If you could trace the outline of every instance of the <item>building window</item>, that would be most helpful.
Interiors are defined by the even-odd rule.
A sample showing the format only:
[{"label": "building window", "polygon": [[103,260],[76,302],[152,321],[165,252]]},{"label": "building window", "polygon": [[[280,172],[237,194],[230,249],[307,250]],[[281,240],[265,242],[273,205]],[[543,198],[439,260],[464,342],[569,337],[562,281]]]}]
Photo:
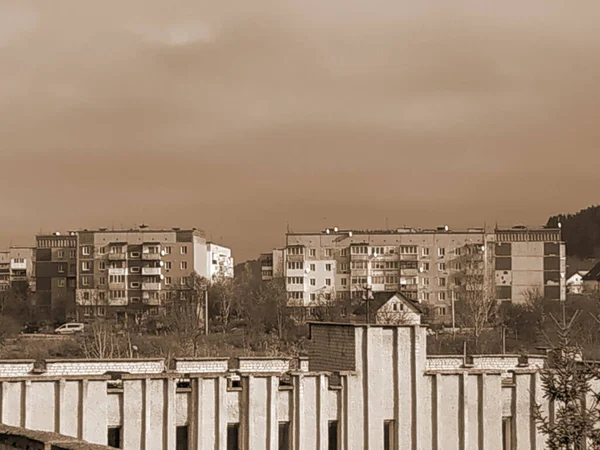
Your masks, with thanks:
[{"label": "building window", "polygon": [[429,301],[430,297],[429,293],[427,292],[421,292],[421,297],[423,301]]},{"label": "building window", "polygon": [[136,289],[140,288],[140,283],[138,282],[132,282],[131,281],[130,286],[132,289]]},{"label": "building window", "polygon": [[171,270],[171,261],[165,261],[165,269],[167,270]]},{"label": "building window", "polygon": [[82,249],[82,255],[86,255],[86,256],[91,254],[91,250],[90,246],[83,246]]},{"label": "building window", "polygon": [[332,264],[326,264],[326,271],[332,271]]},{"label": "building window", "polygon": [[341,282],[341,286],[347,286],[348,282],[347,284],[348,279],[346,278],[341,278],[340,281]]},{"label": "building window", "polygon": [[121,427],[109,427],[108,430],[108,443],[107,441],[108,446],[116,448],[122,448],[121,429]]},{"label": "building window", "polygon": [[91,267],[91,265],[90,261],[82,261],[82,271],[90,271]]},{"label": "building window", "polygon": [[180,265],[181,269],[182,270],[186,270],[187,268],[187,263],[186,261],[182,261]]},{"label": "building window", "polygon": [[438,248],[437,255],[438,253],[438,257],[444,257],[445,255],[445,248]]},{"label": "building window", "polygon": [[339,268],[341,272],[347,272],[349,269],[349,264],[347,263],[340,263]]},{"label": "building window", "polygon": [[310,286],[316,286],[316,280],[315,278],[311,278],[310,281]]},{"label": "building window", "polygon": [[227,450],[239,450],[239,423],[229,423],[227,426]]},{"label": "building window", "polygon": [[90,284],[90,280],[88,276],[82,276],[81,281],[83,286],[89,286]]},{"label": "building window", "polygon": [[58,287],[65,287],[65,279],[63,278],[59,278],[58,281]]},{"label": "building window", "polygon": [[165,246],[164,250],[166,255],[170,255],[172,251],[172,247],[170,246]]},{"label": "building window", "polygon": [[58,273],[65,273],[65,265],[63,264],[59,264],[57,269],[58,271]]},{"label": "building window", "polygon": [[106,311],[104,306],[101,306],[97,307],[97,315],[100,316],[105,316],[106,312]]},{"label": "building window", "polygon": [[188,249],[187,246],[182,246],[180,250],[182,255],[186,254],[188,253]]},{"label": "building window", "polygon": [[446,269],[446,264],[444,263],[438,263],[438,270],[441,271],[445,271]]},{"label": "building window", "polygon": [[422,250],[422,256],[429,256],[430,254],[430,249],[427,247],[423,247]]},{"label": "building window", "polygon": [[103,301],[104,301],[106,297],[105,292],[99,292],[98,295],[98,300]]},{"label": "building window", "polygon": [[384,450],[392,450],[396,448],[395,443],[395,424],[394,420],[384,421]]},{"label": "building window", "polygon": [[70,250],[69,253],[69,258],[74,259],[76,256],[76,251],[74,250]]},{"label": "building window", "polygon": [[424,286],[428,286],[429,284],[429,278],[425,277],[423,277],[421,278],[422,282],[423,287]]},{"label": "building window", "polygon": [[165,285],[171,285],[172,280],[171,277],[165,277]]},{"label": "building window", "polygon": [[187,277],[180,277],[180,284],[181,286],[185,286],[187,282]]},{"label": "building window", "polygon": [[57,253],[57,258],[59,259],[63,259],[64,257],[64,250],[59,250]]},{"label": "building window", "polygon": [[446,293],[444,292],[438,292],[438,300],[441,301],[445,301],[446,299]]},{"label": "building window", "polygon": [[99,246],[98,253],[98,254],[102,255],[106,254],[106,247],[104,246],[100,247]]},{"label": "building window", "polygon": [[[288,262],[288,270],[302,270],[303,268],[303,263],[301,262]],[[312,264],[311,266],[313,266]]]},{"label": "building window", "polygon": [[99,270],[106,270],[106,262],[102,261],[101,261],[99,263],[98,261],[98,266]]},{"label": "building window", "polygon": [[92,314],[92,308],[90,306],[87,306],[83,307],[83,315],[86,317],[90,317]]},{"label": "building window", "polygon": [[336,421],[329,421],[328,426],[328,450],[337,450],[339,449],[338,442],[338,422]]},{"label": "building window", "polygon": [[188,450],[189,445],[188,425],[184,426],[176,426],[176,441],[175,450]]},{"label": "building window", "polygon": [[331,258],[333,255],[333,249],[329,248],[326,248],[324,252],[325,253],[325,257]]},{"label": "building window", "polygon": [[303,277],[289,277],[287,278],[288,284],[304,284],[304,282]]},{"label": "building window", "polygon": [[312,257],[316,257],[316,249],[312,248],[310,248],[309,251],[309,256]]},{"label": "building window", "polygon": [[400,250],[401,254],[417,254],[417,246],[400,246]]},{"label": "building window", "polygon": [[340,252],[340,256],[345,257],[349,256],[348,255],[348,248],[342,248]]},{"label": "building window", "polygon": [[279,422],[278,433],[278,450],[290,450],[290,441],[289,437],[290,426],[289,422]]},{"label": "building window", "polygon": [[430,270],[430,264],[427,262],[423,263],[422,264],[422,271],[424,271],[425,272]]},{"label": "building window", "polygon": [[441,287],[445,287],[446,285],[446,278],[442,277],[438,278],[438,286]]},{"label": "building window", "polygon": [[88,292],[84,292],[83,295],[83,300],[87,300],[86,301],[90,300],[90,293]]},{"label": "building window", "polygon": [[446,314],[446,307],[442,307],[444,306],[440,307],[437,307],[436,310],[437,315],[441,316],[445,316]]},{"label": "building window", "polygon": [[130,268],[131,273],[140,273],[140,267],[138,266],[134,266]]},{"label": "building window", "polygon": [[325,282],[326,286],[331,286],[331,280],[332,279],[328,278],[324,280],[326,281]]}]

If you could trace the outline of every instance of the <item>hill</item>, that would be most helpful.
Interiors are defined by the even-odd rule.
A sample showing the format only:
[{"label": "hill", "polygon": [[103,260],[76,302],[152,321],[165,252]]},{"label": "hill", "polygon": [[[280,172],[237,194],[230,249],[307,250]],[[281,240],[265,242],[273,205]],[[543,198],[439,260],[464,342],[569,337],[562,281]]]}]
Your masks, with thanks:
[{"label": "hill", "polygon": [[560,221],[562,225],[562,234],[567,247],[567,254],[570,256],[576,256],[583,259],[590,258],[600,258],[600,206],[592,206],[573,214],[561,214],[548,218],[547,226],[556,227]]}]

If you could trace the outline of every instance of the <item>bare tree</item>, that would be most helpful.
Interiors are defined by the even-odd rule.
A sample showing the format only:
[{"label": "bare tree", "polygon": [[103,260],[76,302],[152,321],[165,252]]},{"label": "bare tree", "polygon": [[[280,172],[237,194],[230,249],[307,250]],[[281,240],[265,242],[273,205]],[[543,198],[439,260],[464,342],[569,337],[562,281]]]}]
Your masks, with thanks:
[{"label": "bare tree", "polygon": [[238,294],[243,294],[232,278],[219,278],[214,281],[210,287],[209,294],[212,299],[212,303],[217,305],[222,327],[222,332],[225,333],[228,329],[233,310]]},{"label": "bare tree", "polygon": [[119,358],[125,356],[132,357],[132,349],[131,342],[128,335],[125,340],[115,332],[113,324],[108,321],[99,319],[91,322],[86,328],[84,335],[80,341],[83,352],[86,358]]}]

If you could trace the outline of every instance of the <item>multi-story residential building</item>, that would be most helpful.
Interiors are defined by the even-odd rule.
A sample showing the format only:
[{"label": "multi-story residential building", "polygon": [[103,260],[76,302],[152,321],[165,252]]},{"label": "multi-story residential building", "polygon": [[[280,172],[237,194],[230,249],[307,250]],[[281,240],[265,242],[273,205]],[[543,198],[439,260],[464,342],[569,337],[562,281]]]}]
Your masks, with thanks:
[{"label": "multi-story residential building", "polygon": [[37,317],[61,321],[74,316],[75,310],[75,296],[77,276],[77,235],[74,231],[64,235],[58,232],[48,235],[37,235],[36,242],[34,272],[35,272],[36,300],[35,308]]},{"label": "multi-story residential building", "polygon": [[264,253],[260,255],[259,259],[261,267],[261,277],[263,281],[268,281],[274,278],[282,277],[284,274],[284,257],[285,249],[275,249],[270,253]]},{"label": "multi-story residential building", "polygon": [[194,272],[203,277],[212,278],[215,268],[204,233],[198,229],[184,230],[179,229],[161,230],[142,228],[131,230],[84,230],[78,232],[78,275],[77,294],[78,316],[82,318],[107,315],[121,317],[128,313],[141,307],[155,312],[164,300],[166,291],[180,290],[186,286],[187,278]]},{"label": "multi-story residential building", "polygon": [[525,302],[530,295],[542,295],[546,298],[565,301],[566,297],[566,250],[564,242],[562,242],[560,229],[530,229],[523,227],[516,227],[511,229],[499,229],[488,238],[495,243],[495,275],[496,297],[501,300],[511,300],[515,302]]},{"label": "multi-story residential building", "polygon": [[207,258],[206,266],[208,269],[207,277],[211,280],[217,278],[233,278],[234,262],[232,255],[231,249],[219,245],[211,242],[210,241],[207,245],[206,259]]},{"label": "multi-story residential building", "polygon": [[0,290],[5,290],[11,287],[35,288],[34,282],[33,271],[34,248],[25,246],[11,246],[8,251],[0,252]]},{"label": "multi-story residential building", "polygon": [[[400,292],[410,299],[428,302],[440,318],[450,318],[453,301],[472,293],[490,295],[502,300],[523,301],[529,290],[539,289],[549,298],[564,299],[565,246],[560,240],[560,230],[547,229],[525,230],[518,228],[487,233],[484,228],[472,228],[465,231],[454,231],[445,226],[430,230],[404,228],[395,230],[363,231],[328,229],[318,233],[286,233],[286,247],[282,253],[283,269],[291,306],[310,306],[321,300],[362,298],[367,290],[377,292]],[[272,258],[263,257],[263,280],[275,266]]]},{"label": "multi-story residential building", "polygon": [[[38,236],[37,259],[36,265],[40,306],[51,316],[59,320],[66,320],[74,311],[80,320],[96,316],[124,317],[127,312],[143,310],[156,311],[166,296],[167,291],[171,292],[184,290],[189,276],[194,272],[203,277],[213,279],[218,276],[233,277],[233,261],[230,249],[207,242],[202,231],[195,229],[184,230],[177,228],[167,230],[151,229],[143,226],[138,229],[118,230],[101,229],[70,232],[66,236],[56,233],[50,236]],[[67,305],[62,310],[58,305]]]}]

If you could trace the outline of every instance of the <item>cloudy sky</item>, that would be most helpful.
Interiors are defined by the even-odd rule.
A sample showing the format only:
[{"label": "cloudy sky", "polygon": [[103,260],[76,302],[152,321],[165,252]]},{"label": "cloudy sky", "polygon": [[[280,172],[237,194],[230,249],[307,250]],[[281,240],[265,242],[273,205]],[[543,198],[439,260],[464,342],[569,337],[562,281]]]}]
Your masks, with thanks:
[{"label": "cloudy sky", "polygon": [[106,226],[130,226],[144,222],[154,226],[195,226],[206,229],[212,239],[231,246],[241,261],[282,243],[287,222],[294,231],[339,227],[434,226],[448,223],[455,228],[495,223],[543,224],[550,214],[577,210],[598,202],[600,147],[600,4],[597,0],[559,1],[426,0],[407,2],[387,0],[241,0],[164,2],[156,0],[108,0],[101,2],[4,0],[0,5],[0,244],[30,243],[35,232]]}]

